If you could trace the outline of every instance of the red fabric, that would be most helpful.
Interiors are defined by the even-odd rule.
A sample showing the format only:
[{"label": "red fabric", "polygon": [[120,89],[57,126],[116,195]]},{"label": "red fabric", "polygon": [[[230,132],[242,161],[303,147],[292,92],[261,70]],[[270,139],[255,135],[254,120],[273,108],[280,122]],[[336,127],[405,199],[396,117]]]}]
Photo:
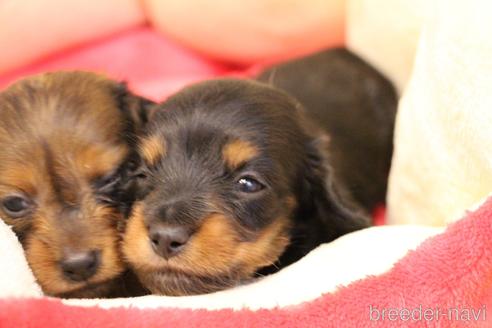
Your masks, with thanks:
[{"label": "red fabric", "polygon": [[[0,300],[0,327],[116,327],[120,328],[144,326],[149,327],[297,327],[420,327],[424,326],[437,327],[492,327],[489,312],[485,315],[486,321],[449,321],[446,316],[439,316],[439,320],[391,321],[387,318],[378,322],[370,320],[370,305],[380,313],[382,309],[407,309],[419,315],[418,309],[434,309],[438,307],[443,311],[450,309],[461,310],[460,315],[466,314],[466,309],[487,310],[484,306],[490,305],[492,300],[492,199],[483,206],[452,226],[444,233],[428,240],[396,264],[392,270],[382,275],[357,282],[332,294],[328,294],[312,302],[289,308],[257,311],[199,311],[168,309],[117,309],[105,310],[94,307],[88,308],[65,306],[60,301],[48,298],[35,300]],[[235,68],[211,61],[178,46],[145,28],[139,28],[76,49],[72,49],[25,68],[0,77],[0,88],[23,76],[50,70],[71,69],[93,70],[107,73],[110,77],[128,81],[131,88],[138,93],[156,100],[161,100],[186,84],[199,80],[223,75],[248,76],[257,68]],[[374,215],[378,224],[384,223],[384,210],[377,210]],[[372,311],[373,319],[379,313]],[[482,311],[478,319],[484,319]]]},{"label": "red fabric", "polygon": [[[255,312],[245,310],[239,311],[222,310],[218,311],[166,309],[147,309],[143,310],[118,308],[106,310],[94,307],[84,308],[63,305],[60,301],[48,299],[30,300],[0,300],[0,327],[116,327],[120,328],[141,326],[150,327],[327,327],[454,327],[492,327],[492,320],[486,311],[492,304],[492,197],[479,209],[448,228],[446,232],[426,240],[416,251],[411,252],[401,260],[387,273],[359,281],[332,294],[327,294],[314,301],[291,307],[272,310],[262,310]],[[388,316],[382,321],[370,320],[370,306],[373,306],[372,319],[377,318],[376,308],[381,316],[382,309],[407,309],[417,320],[401,321],[390,321]],[[478,320],[465,320],[466,309],[478,311]],[[426,309],[432,309],[433,314],[424,319]],[[456,320],[456,312],[461,320]],[[437,307],[442,312],[435,312]]]},{"label": "red fabric", "polygon": [[386,222],[386,209],[385,205],[379,205],[374,209],[372,213],[373,225],[377,226],[382,225],[384,225]]},{"label": "red fabric", "polygon": [[41,72],[57,70],[71,70],[78,69],[102,72],[115,79],[128,81],[129,85],[135,92],[155,100],[162,100],[173,92],[187,84],[196,81],[224,75],[232,75],[241,76],[248,73],[248,68],[241,68],[229,66],[208,59],[187,49],[183,48],[146,27],[141,27],[130,30],[115,36],[57,54],[51,57],[22,69],[0,76],[0,89],[19,78]]},{"label": "red fabric", "polygon": [[[138,27],[106,39],[95,42],[73,49],[67,50],[44,60],[7,74],[0,75],[0,90],[20,78],[42,72],[62,70],[87,70],[103,73],[117,80],[126,81],[131,89],[137,93],[159,102],[186,85],[198,81],[223,76],[246,77],[255,75],[262,69],[261,65],[253,65],[249,67],[234,67],[205,58],[201,55],[178,45],[147,27]],[[373,211],[374,225],[382,225],[385,221],[385,209],[383,205]]]}]

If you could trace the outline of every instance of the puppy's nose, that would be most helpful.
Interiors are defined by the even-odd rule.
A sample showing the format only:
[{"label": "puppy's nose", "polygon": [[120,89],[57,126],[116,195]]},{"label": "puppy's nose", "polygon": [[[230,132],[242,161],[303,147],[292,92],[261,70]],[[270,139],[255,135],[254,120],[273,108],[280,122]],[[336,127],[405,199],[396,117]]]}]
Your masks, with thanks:
[{"label": "puppy's nose", "polygon": [[157,254],[166,259],[168,259],[176,255],[184,248],[190,237],[190,234],[188,230],[182,227],[172,227],[154,226],[149,229],[149,236],[151,240],[152,247]]},{"label": "puppy's nose", "polygon": [[98,253],[97,251],[87,251],[85,252],[72,252],[63,259],[61,263],[61,267],[64,275],[70,280],[78,282],[86,280],[93,276],[96,272],[98,268],[100,263]]}]

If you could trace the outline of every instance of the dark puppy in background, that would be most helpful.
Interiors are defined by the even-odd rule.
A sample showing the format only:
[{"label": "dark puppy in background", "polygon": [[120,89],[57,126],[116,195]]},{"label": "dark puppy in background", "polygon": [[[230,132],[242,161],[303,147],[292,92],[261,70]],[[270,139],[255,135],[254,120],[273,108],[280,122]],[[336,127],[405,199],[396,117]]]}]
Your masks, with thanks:
[{"label": "dark puppy in background", "polygon": [[[139,173],[141,193],[128,222],[123,243],[123,253],[145,287],[156,294],[185,295],[212,292],[237,285],[258,276],[274,272],[302,257],[315,247],[350,232],[367,227],[369,220],[362,209],[370,210],[373,205],[383,201],[388,161],[391,154],[391,132],[396,104],[393,88],[379,73],[349,53],[339,50],[281,66],[260,77],[287,90],[290,94],[264,83],[236,80],[217,80],[200,83],[184,89],[159,106],[139,147],[144,166]],[[309,108],[307,112],[294,96]]]},{"label": "dark puppy in background", "polygon": [[306,109],[307,115],[330,136],[329,156],[331,165],[335,173],[335,177],[344,188],[344,199],[349,198],[368,213],[385,201],[388,177],[392,155],[393,132],[397,105],[397,94],[392,84],[380,73],[357,56],[346,49],[333,49],[278,65],[259,74],[258,80],[282,89],[298,100]]},{"label": "dark puppy in background", "polygon": [[64,297],[104,297],[118,292],[115,287],[125,267],[121,259],[119,248],[120,237],[117,226],[122,224],[124,212],[128,211],[132,201],[132,191],[131,174],[136,166],[135,137],[146,120],[146,107],[151,103],[129,93],[123,85],[95,74],[82,72],[60,72],[40,75],[22,80],[14,84],[0,94],[0,216],[17,234],[24,248],[28,262],[37,280],[46,294]]}]

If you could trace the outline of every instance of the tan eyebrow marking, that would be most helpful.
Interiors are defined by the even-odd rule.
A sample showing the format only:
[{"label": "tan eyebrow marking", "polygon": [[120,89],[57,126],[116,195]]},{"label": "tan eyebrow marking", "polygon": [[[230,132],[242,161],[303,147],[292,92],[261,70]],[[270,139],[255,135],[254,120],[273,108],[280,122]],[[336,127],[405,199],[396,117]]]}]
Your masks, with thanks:
[{"label": "tan eyebrow marking", "polygon": [[223,147],[222,152],[223,158],[227,165],[232,169],[236,168],[255,157],[258,156],[259,152],[258,148],[249,142],[241,140],[235,140],[228,143]]},{"label": "tan eyebrow marking", "polygon": [[165,156],[166,152],[166,145],[165,140],[158,136],[154,135],[144,139],[140,142],[139,147],[140,153],[145,162],[151,166],[155,165],[161,158]]}]

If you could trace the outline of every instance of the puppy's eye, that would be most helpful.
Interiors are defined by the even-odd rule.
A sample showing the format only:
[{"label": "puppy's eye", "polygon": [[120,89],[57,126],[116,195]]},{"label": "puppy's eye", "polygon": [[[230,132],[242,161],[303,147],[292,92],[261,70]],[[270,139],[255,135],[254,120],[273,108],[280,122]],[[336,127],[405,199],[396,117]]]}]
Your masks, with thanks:
[{"label": "puppy's eye", "polygon": [[8,215],[14,218],[17,218],[23,216],[29,212],[31,208],[31,202],[28,200],[20,196],[10,196],[2,200],[2,204],[3,208]]},{"label": "puppy's eye", "polygon": [[131,159],[126,165],[126,170],[131,174],[137,172],[140,166],[138,160],[134,159]]},{"label": "puppy's eye", "polygon": [[140,161],[136,159],[132,159],[127,163],[126,168],[127,173],[130,177],[139,179],[143,179],[147,178],[148,174],[147,173],[147,168]]},{"label": "puppy's eye", "polygon": [[247,176],[245,176],[240,178],[237,182],[238,185],[238,189],[242,192],[248,193],[252,193],[257,192],[263,189],[264,189],[265,186],[254,178]]},{"label": "puppy's eye", "polygon": [[139,172],[136,176],[136,178],[141,179],[146,179],[148,176],[149,175],[145,172]]}]

